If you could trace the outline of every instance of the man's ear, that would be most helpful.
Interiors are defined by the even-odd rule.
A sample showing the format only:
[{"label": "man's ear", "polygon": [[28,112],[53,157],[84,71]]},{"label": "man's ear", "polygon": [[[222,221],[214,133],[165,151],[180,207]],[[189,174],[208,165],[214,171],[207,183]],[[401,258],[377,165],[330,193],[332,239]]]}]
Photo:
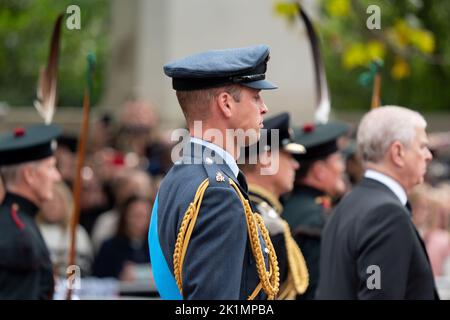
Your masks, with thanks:
[{"label": "man's ear", "polygon": [[389,151],[389,155],[391,159],[392,162],[398,167],[403,167],[405,164],[405,158],[404,160],[405,152],[404,147],[402,143],[398,141],[396,141],[390,146]]},{"label": "man's ear", "polygon": [[22,178],[23,176],[23,181],[24,181],[29,185],[33,184],[35,182],[36,178],[35,171],[32,165],[24,165],[21,171]]},{"label": "man's ear", "polygon": [[323,161],[318,160],[320,161],[315,161],[309,169],[312,174],[317,180],[322,181],[325,179],[325,172],[324,168],[325,166],[323,162]]},{"label": "man's ear", "polygon": [[218,95],[217,100],[218,107],[220,112],[225,118],[229,118],[232,116],[232,112],[234,105],[235,102],[230,94],[224,91]]}]

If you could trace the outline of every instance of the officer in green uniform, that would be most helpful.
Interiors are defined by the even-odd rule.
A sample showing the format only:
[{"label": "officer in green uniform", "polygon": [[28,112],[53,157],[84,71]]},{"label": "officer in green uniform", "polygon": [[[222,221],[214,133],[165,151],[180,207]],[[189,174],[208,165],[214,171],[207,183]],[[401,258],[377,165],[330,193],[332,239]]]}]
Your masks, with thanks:
[{"label": "officer in green uniform", "polygon": [[280,289],[277,299],[293,299],[298,294],[304,293],[308,285],[308,273],[305,261],[300,249],[293,238],[288,224],[282,217],[283,207],[279,200],[280,196],[291,191],[294,183],[295,173],[299,165],[292,155],[305,153],[305,148],[300,144],[293,142],[293,130],[289,127],[290,115],[285,112],[264,120],[263,134],[268,138],[262,138],[258,144],[246,148],[242,153],[245,157],[245,163],[239,165],[247,178],[250,201],[262,217],[266,226],[276,252],[280,273]]},{"label": "officer in green uniform", "polygon": [[292,232],[305,257],[309,273],[309,286],[305,294],[298,298],[303,299],[314,299],[319,277],[319,265],[321,234],[327,214],[331,208],[332,198],[341,195],[345,190],[345,185],[343,177],[345,166],[337,142],[338,138],[344,135],[348,130],[347,125],[337,122],[333,122],[326,124],[306,124],[300,129],[294,129],[295,141],[305,146],[307,153],[295,156],[301,167],[297,170],[293,192],[284,204],[284,217],[289,224]]},{"label": "officer in green uniform", "polygon": [[55,165],[56,161],[53,155],[56,144],[55,139],[59,133],[58,127],[51,125],[37,125],[27,128],[19,128],[0,137],[0,170],[3,182],[7,191],[0,208],[0,299],[52,299],[54,286],[52,265],[47,247],[40,233],[35,221],[35,216],[40,205],[53,197],[53,184],[61,179]]}]

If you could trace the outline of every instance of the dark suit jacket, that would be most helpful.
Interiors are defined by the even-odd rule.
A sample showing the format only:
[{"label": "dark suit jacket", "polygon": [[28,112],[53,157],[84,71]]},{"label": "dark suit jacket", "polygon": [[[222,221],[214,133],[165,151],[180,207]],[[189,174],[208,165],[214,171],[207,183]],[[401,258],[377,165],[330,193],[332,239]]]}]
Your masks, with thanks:
[{"label": "dark suit jacket", "polygon": [[[336,208],[323,233],[321,253],[319,288],[317,294],[317,299],[433,299],[438,298],[432,272],[424,245],[414,226],[409,212],[389,188],[375,180],[364,178],[361,184],[349,193]],[[376,282],[377,273],[379,277],[380,288],[370,289]]]}]

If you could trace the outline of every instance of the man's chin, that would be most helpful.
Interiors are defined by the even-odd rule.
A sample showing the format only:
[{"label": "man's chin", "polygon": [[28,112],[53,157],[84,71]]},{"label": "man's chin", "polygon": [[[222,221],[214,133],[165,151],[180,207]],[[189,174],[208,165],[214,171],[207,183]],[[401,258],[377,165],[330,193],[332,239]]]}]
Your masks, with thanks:
[{"label": "man's chin", "polygon": [[41,203],[53,200],[54,198],[54,194],[52,193],[50,194],[48,194],[41,197],[40,200]]},{"label": "man's chin", "polygon": [[255,144],[260,140],[260,136],[261,136],[260,130],[259,130],[255,132],[256,133],[246,137],[245,142],[246,146],[250,146]]}]

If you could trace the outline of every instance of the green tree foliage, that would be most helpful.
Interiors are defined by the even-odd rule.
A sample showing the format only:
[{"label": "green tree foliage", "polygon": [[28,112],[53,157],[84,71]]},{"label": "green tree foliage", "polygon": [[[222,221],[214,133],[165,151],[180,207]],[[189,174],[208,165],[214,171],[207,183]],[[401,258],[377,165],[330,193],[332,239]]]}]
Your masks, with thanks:
[{"label": "green tree foliage", "polygon": [[[333,108],[343,110],[367,110],[370,104],[372,87],[362,85],[359,79],[374,59],[382,59],[384,63],[382,74],[382,103],[404,105],[422,111],[450,111],[450,91],[447,87],[450,80],[450,2],[437,0],[319,0],[319,17],[316,27],[321,39],[321,48],[325,63],[331,92]],[[372,14],[365,12],[371,4],[380,7],[381,29],[368,30],[365,22]],[[289,7],[290,1],[277,1],[274,10],[291,22],[293,14]]]},{"label": "green tree foliage", "polygon": [[78,106],[82,104],[83,89],[86,83],[86,57],[89,52],[93,52],[97,56],[96,83],[94,92],[93,103],[97,100],[102,89],[104,64],[107,51],[107,30],[109,22],[109,3],[103,0],[0,0],[0,41],[2,49],[0,49],[0,100],[12,106],[17,105],[27,106],[31,105],[36,96],[37,82],[40,68],[46,64],[49,51],[50,40],[55,20],[58,14],[65,13],[68,5],[79,5],[81,13],[81,30],[68,30],[64,19],[61,31],[61,41],[59,67],[59,106]]}]

